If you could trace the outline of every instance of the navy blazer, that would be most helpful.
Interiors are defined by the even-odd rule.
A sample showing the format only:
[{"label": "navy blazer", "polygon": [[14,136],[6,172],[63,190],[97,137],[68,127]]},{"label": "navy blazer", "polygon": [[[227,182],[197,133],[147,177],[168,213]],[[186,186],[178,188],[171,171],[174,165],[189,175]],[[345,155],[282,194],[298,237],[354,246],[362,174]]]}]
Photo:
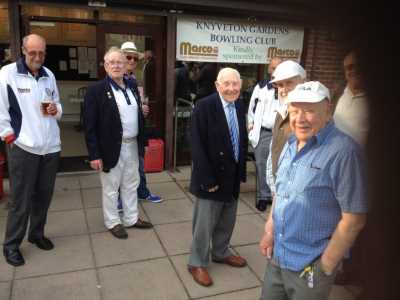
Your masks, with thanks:
[{"label": "navy blazer", "polygon": [[[240,181],[246,182],[246,163],[248,140],[246,129],[245,110],[244,104],[241,100],[237,100],[235,104],[239,128],[239,161],[235,162],[233,149],[230,137],[230,133],[223,106],[218,93],[213,94],[197,102],[193,112],[191,124],[191,140],[192,162],[193,162],[190,187],[191,193],[200,198],[209,199],[219,201],[230,201],[234,198],[238,197],[240,190]],[[215,192],[208,192],[208,188],[218,185],[219,189]]]},{"label": "navy blazer", "polygon": [[[105,78],[88,87],[84,100],[84,111],[83,115],[84,119],[85,137],[90,161],[98,159],[102,159],[103,163],[103,171],[107,172],[111,168],[115,167],[119,159],[122,141],[123,130],[119,112],[113,91],[107,78]],[[128,86],[131,90],[136,99],[138,106],[138,123],[139,132],[137,138],[139,155],[144,155],[144,141],[143,137],[144,125],[144,120],[139,93],[138,94],[137,86],[129,82]]]}]

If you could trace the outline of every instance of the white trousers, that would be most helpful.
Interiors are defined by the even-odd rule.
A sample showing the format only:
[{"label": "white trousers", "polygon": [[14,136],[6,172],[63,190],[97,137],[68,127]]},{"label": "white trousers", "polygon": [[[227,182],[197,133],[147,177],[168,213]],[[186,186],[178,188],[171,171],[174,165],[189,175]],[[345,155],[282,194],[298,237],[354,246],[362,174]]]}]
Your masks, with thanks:
[{"label": "white trousers", "polygon": [[[104,220],[106,228],[110,229],[117,225],[122,223],[125,226],[130,226],[136,223],[138,219],[138,205],[137,190],[139,183],[139,174],[138,170],[139,166],[138,149],[137,139],[135,137],[130,143],[122,142],[120,155],[117,165],[107,173],[103,172],[100,173],[100,177],[102,186],[102,196]],[[123,208],[122,222],[117,208],[118,204],[118,196],[120,192]]]}]

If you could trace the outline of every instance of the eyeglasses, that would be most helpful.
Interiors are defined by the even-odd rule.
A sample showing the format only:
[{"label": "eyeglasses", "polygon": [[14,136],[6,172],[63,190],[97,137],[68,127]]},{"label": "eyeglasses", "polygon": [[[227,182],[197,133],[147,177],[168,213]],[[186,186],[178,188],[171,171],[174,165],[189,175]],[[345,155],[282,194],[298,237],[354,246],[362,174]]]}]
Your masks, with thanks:
[{"label": "eyeglasses", "polygon": [[45,52],[39,51],[26,51],[26,54],[31,57],[35,57],[39,56],[37,57],[42,58],[47,54]]},{"label": "eyeglasses", "polygon": [[121,67],[125,65],[125,62],[119,61],[107,61],[106,64],[112,66],[119,66]]},{"label": "eyeglasses", "polygon": [[134,60],[136,62],[140,59],[136,56],[132,56],[128,55],[126,56],[127,60],[131,61],[129,60]]}]

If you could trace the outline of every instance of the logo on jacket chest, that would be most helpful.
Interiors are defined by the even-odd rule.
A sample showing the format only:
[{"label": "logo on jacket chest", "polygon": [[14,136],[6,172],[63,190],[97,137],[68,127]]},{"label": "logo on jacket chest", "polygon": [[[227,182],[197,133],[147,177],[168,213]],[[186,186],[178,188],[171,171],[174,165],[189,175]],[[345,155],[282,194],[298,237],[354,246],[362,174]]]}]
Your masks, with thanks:
[{"label": "logo on jacket chest", "polygon": [[17,88],[18,92],[21,93],[30,93],[31,91],[31,89],[29,88]]},{"label": "logo on jacket chest", "polygon": [[45,92],[47,97],[52,97],[53,95],[53,91],[51,89],[47,88],[45,88]]}]

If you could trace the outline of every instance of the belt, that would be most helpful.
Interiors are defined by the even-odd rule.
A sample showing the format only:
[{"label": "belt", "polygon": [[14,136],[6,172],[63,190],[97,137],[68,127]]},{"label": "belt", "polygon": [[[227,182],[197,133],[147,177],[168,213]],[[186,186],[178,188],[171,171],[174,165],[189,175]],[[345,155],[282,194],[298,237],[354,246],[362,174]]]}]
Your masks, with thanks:
[{"label": "belt", "polygon": [[136,138],[137,137],[132,137],[126,138],[122,137],[122,142],[125,143],[132,143]]},{"label": "belt", "polygon": [[261,130],[263,130],[271,132],[273,130],[265,127],[261,127]]}]

